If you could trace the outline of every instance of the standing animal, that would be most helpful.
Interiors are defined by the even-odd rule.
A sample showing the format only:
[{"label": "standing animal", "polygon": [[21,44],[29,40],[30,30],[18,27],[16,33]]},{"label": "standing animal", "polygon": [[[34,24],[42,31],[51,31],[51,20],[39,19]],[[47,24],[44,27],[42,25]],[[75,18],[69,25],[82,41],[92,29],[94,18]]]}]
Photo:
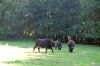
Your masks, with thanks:
[{"label": "standing animal", "polygon": [[68,38],[68,42],[69,52],[72,53],[74,49],[75,45],[75,41],[71,39],[73,38],[70,36]]},{"label": "standing animal", "polygon": [[53,54],[53,48],[52,48],[54,45],[52,41],[48,39],[37,39],[36,42],[35,47],[34,45],[33,52],[37,46],[39,52],[40,52],[40,48],[46,48],[45,54],[46,52],[47,54],[47,49],[51,49]]},{"label": "standing animal", "polygon": [[55,46],[53,46],[59,50],[61,50],[62,46],[61,42],[59,40],[53,41],[52,39],[53,44],[55,44]]}]

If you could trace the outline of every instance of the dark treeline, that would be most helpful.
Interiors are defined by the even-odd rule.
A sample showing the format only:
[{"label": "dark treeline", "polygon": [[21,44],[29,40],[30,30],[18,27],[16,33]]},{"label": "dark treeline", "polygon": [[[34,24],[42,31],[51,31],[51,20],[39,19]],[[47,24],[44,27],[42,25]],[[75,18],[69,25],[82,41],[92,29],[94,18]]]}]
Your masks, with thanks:
[{"label": "dark treeline", "polygon": [[62,0],[1,0],[0,5],[0,39],[28,39],[45,38],[49,38],[58,39],[58,37],[61,41],[65,42],[67,41],[67,37],[68,35],[72,35],[77,43],[87,43],[100,44],[100,1],[98,0]]}]

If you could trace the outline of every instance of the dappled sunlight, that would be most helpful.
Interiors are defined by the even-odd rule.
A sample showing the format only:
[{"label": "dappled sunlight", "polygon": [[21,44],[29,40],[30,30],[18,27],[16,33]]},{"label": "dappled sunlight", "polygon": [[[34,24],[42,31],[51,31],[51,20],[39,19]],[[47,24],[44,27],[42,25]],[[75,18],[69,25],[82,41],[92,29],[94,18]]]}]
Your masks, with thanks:
[{"label": "dappled sunlight", "polygon": [[14,65],[3,64],[5,63],[0,63],[0,66],[12,66]]},{"label": "dappled sunlight", "polygon": [[[33,48],[20,48],[17,46],[12,46],[4,45],[0,45],[0,66],[17,66],[17,65],[9,64],[11,62],[12,63],[20,61],[20,62],[31,59],[36,59],[45,58],[44,54],[45,55],[46,55],[45,50],[46,49],[41,49],[41,50],[40,54],[36,48],[34,53],[33,50]],[[19,65],[19,66],[23,66],[21,65]],[[49,49],[48,52],[50,51]]]},{"label": "dappled sunlight", "polygon": [[19,60],[17,59],[23,60],[24,59],[26,55],[25,52],[32,52],[31,49],[32,48],[26,48],[28,49],[24,48],[12,47],[7,46],[9,47],[6,47],[4,46],[0,48],[0,62],[6,61],[10,61]]},{"label": "dappled sunlight", "polygon": [[[14,61],[19,60],[23,60],[28,59],[29,55],[27,53],[32,53],[32,48],[24,48],[14,47],[6,45],[0,45],[0,66],[11,66],[11,65],[3,63],[4,62]],[[30,54],[30,55],[31,55],[32,54]],[[13,65],[12,64],[12,66],[13,66]]]}]

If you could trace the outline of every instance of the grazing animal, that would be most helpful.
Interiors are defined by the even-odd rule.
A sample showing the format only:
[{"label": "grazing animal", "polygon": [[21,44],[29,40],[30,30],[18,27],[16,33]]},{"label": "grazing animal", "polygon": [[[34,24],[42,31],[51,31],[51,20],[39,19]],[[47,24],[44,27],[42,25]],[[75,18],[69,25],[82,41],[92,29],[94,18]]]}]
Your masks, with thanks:
[{"label": "grazing animal", "polygon": [[40,48],[46,48],[46,52],[44,53],[47,53],[47,49],[51,49],[53,54],[53,48],[52,47],[54,46],[51,40],[47,39],[37,39],[36,42],[35,47],[34,45],[33,52],[37,46],[39,52],[40,52]]},{"label": "grazing animal", "polygon": [[55,46],[53,46],[59,50],[61,50],[62,46],[61,42],[58,40],[54,41],[52,41],[54,45],[55,43]]},{"label": "grazing animal", "polygon": [[68,42],[69,52],[72,53],[73,53],[73,51],[75,46],[75,42],[76,41],[72,40],[72,37],[68,37]]}]

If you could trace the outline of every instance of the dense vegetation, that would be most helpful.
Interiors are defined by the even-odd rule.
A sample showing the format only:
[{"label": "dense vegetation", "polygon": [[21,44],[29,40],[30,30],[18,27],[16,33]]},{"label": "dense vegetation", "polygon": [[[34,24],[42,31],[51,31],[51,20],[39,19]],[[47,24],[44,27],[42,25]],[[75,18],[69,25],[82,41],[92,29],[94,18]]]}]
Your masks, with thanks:
[{"label": "dense vegetation", "polygon": [[42,36],[45,37],[60,37],[61,39],[65,39],[68,34],[73,35],[74,37],[79,39],[81,36],[82,40],[86,40],[82,38],[93,38],[93,40],[98,40],[94,42],[100,42],[100,7],[100,1],[98,0],[1,0],[0,5],[0,37],[1,39],[12,38],[34,38]]}]

